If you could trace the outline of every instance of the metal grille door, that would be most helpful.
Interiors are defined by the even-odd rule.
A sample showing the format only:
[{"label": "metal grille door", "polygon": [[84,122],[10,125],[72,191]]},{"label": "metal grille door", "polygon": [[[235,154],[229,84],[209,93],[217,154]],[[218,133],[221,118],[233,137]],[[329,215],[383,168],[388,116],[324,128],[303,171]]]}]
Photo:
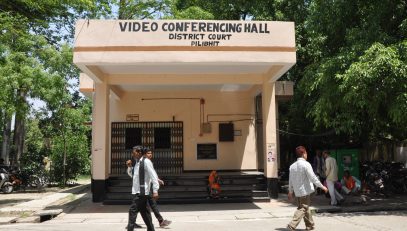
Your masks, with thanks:
[{"label": "metal grille door", "polygon": [[126,169],[125,161],[131,158],[132,147],[136,145],[142,145],[151,148],[153,151],[153,163],[158,175],[161,176],[179,174],[183,172],[183,122],[113,122],[111,128],[111,175],[121,175],[126,174]]}]

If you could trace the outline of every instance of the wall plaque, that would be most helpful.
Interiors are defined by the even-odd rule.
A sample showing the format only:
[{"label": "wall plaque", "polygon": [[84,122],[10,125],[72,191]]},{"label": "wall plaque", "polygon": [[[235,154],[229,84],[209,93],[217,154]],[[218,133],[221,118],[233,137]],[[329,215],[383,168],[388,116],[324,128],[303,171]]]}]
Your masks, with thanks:
[{"label": "wall plaque", "polygon": [[217,144],[215,143],[204,143],[200,144],[197,144],[197,158],[198,160],[211,159],[217,159]]},{"label": "wall plaque", "polygon": [[139,121],[139,114],[127,114],[126,117],[126,121],[131,121],[129,122],[134,121]]}]

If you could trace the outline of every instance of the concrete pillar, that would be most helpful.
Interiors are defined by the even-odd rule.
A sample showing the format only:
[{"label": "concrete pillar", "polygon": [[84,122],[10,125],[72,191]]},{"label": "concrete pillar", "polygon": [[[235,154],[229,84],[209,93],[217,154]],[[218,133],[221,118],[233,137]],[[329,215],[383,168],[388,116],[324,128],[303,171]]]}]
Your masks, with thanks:
[{"label": "concrete pillar", "polygon": [[105,196],[106,190],[106,185],[109,172],[108,165],[109,167],[109,130],[110,126],[109,111],[109,86],[105,83],[95,83],[95,89],[93,99],[92,126],[92,196],[93,202],[99,202],[103,201]]},{"label": "concrete pillar", "polygon": [[271,198],[277,198],[279,189],[278,186],[278,157],[279,159],[278,150],[278,143],[277,118],[277,114],[278,110],[277,105],[275,94],[275,83],[270,83],[269,78],[265,77],[263,81],[262,96],[263,122],[263,143],[264,147],[265,163],[264,167],[265,173],[267,180],[268,191]]}]

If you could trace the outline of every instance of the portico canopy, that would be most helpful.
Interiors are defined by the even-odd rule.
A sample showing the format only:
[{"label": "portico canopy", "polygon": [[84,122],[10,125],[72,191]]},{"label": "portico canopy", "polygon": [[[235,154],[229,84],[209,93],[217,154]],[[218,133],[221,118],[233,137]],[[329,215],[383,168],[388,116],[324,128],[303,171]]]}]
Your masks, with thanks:
[{"label": "portico canopy", "polygon": [[175,88],[186,89],[217,89],[221,91],[232,91],[250,88],[254,84],[262,84],[264,76],[268,77],[270,82],[274,82],[296,62],[296,56],[294,30],[294,23],[290,22],[214,21],[166,21],[162,20],[156,21],[84,20],[78,20],[76,27],[74,57],[74,63],[96,83],[106,81],[110,84],[116,86],[115,90],[119,92],[131,89],[161,89],[170,85]]}]

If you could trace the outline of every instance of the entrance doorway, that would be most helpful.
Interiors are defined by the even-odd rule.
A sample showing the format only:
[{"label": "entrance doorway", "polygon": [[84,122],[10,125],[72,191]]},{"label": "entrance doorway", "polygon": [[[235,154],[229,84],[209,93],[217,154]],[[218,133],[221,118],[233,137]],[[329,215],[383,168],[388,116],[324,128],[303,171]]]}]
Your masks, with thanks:
[{"label": "entrance doorway", "polygon": [[154,167],[158,175],[163,176],[168,175],[179,174],[183,172],[183,122],[169,121],[171,122],[113,122],[111,128],[111,175],[122,175],[127,174],[126,172],[127,168],[125,164],[126,160],[131,159],[132,146],[140,145],[147,147],[153,150],[153,159]]}]

